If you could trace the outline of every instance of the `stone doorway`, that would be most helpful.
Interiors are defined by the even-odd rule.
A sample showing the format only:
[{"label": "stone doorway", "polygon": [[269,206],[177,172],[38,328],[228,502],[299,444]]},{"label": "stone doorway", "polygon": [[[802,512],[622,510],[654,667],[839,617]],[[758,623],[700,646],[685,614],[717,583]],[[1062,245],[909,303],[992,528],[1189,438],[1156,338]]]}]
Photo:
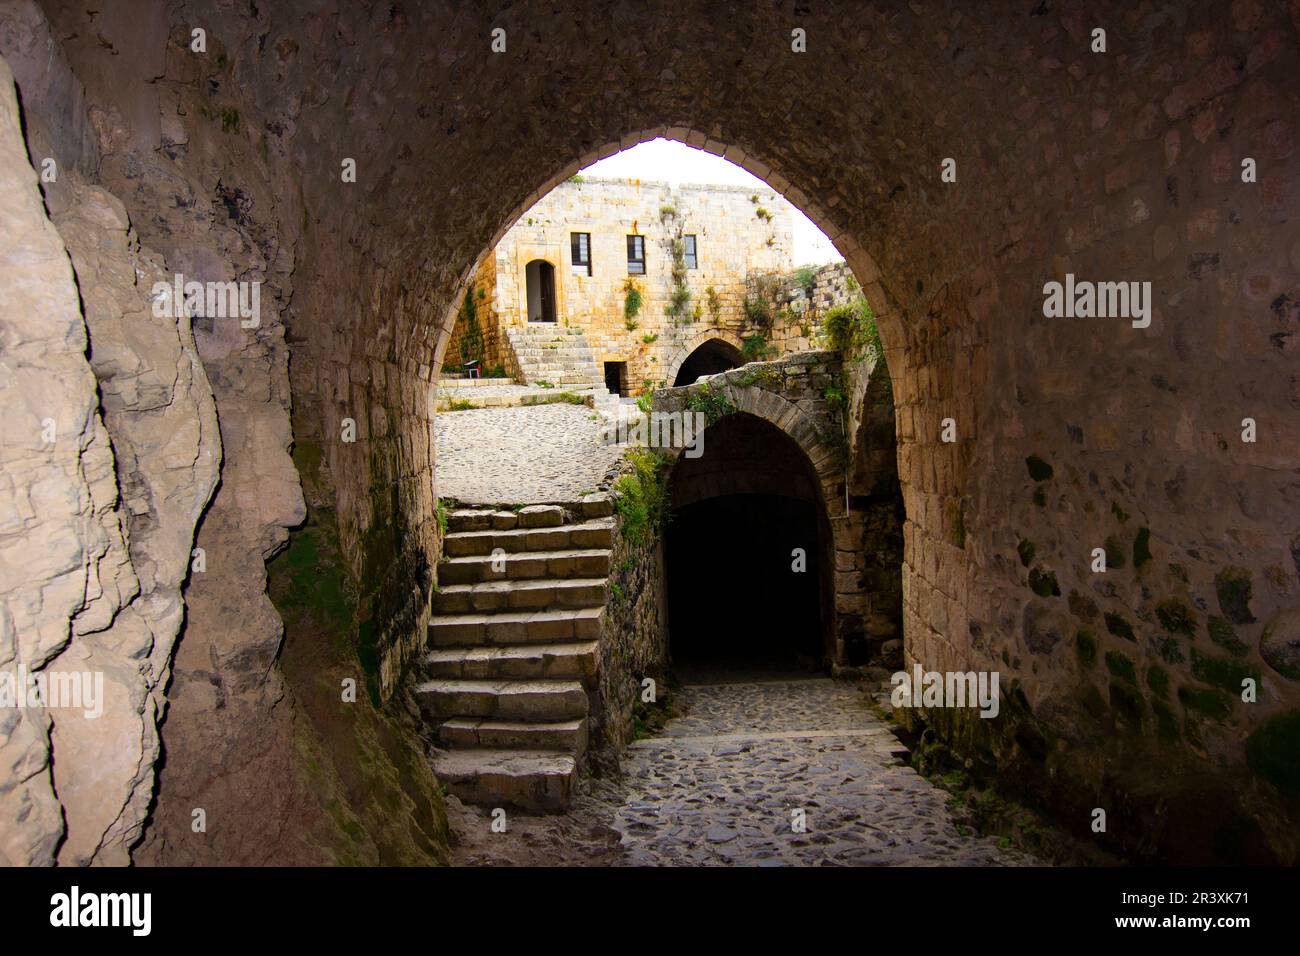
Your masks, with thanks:
[{"label": "stone doorway", "polygon": [[545,260],[537,259],[529,262],[526,267],[526,282],[528,305],[528,322],[556,323],[556,314],[555,269],[551,263]]}]

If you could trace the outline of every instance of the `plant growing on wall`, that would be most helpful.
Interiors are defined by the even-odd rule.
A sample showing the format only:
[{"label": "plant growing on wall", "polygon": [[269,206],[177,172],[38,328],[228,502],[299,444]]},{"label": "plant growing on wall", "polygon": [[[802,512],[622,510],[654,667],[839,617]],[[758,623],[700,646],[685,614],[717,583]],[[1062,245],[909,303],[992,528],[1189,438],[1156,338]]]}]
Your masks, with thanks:
[{"label": "plant growing on wall", "polygon": [[463,329],[459,347],[462,364],[473,362],[482,363],[484,344],[482,331],[477,316],[477,304],[470,289],[465,295],[458,317]]},{"label": "plant growing on wall", "polygon": [[770,345],[765,335],[759,334],[744,337],[741,352],[742,356],[746,362],[763,361],[777,357],[778,349]]},{"label": "plant growing on wall", "polygon": [[869,352],[878,358],[884,354],[874,313],[864,297],[859,296],[853,302],[835,307],[826,313],[822,333],[829,348],[840,352],[847,361],[855,361],[863,357]]},{"label": "plant growing on wall", "polygon": [[640,546],[651,542],[668,520],[669,501],[665,474],[669,460],[662,453],[646,449],[632,448],[627,453],[626,459],[632,466],[631,472],[618,478],[614,485],[615,497],[614,506],[621,518],[621,534],[632,546]]},{"label": "plant growing on wall", "polygon": [[668,305],[664,312],[677,323],[683,320],[689,321],[692,314],[690,310],[691,293],[686,283],[687,271],[685,256],[684,225],[678,220],[676,227],[670,235],[668,241],[670,255],[672,287]]},{"label": "plant growing on wall", "polygon": [[631,322],[640,312],[643,301],[642,291],[636,281],[630,278],[624,282],[623,288],[625,293],[624,310],[625,319]]},{"label": "plant growing on wall", "polygon": [[708,308],[712,322],[716,325],[720,321],[722,309],[722,301],[716,289],[710,284],[705,291]]}]

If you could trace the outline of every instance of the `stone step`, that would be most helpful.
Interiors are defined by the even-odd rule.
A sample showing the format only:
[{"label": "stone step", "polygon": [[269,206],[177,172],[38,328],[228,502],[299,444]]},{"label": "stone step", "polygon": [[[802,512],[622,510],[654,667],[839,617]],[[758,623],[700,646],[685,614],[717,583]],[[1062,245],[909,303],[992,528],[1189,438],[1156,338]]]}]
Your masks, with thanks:
[{"label": "stone step", "polygon": [[588,699],[582,684],[574,680],[430,680],[416,687],[416,696],[424,710],[441,721],[455,717],[482,717],[513,721],[536,722],[551,722],[587,717]]},{"label": "stone step", "polygon": [[449,585],[434,593],[432,604],[435,614],[465,614],[488,611],[598,608],[606,602],[606,580],[602,578],[575,578],[561,579],[541,578],[519,581],[492,581],[473,584]]},{"label": "stone step", "polygon": [[569,609],[504,611],[497,613],[438,614],[430,619],[427,632],[430,646],[437,648],[476,646],[496,646],[557,643],[595,640],[599,639],[604,606]]},{"label": "stone step", "polygon": [[438,779],[461,799],[467,802],[494,806],[504,804],[536,811],[558,812],[568,807],[572,794],[577,762],[570,753],[524,750],[485,750],[457,750],[438,755],[433,762],[433,769]]},{"label": "stone step", "polygon": [[441,647],[428,653],[425,658],[427,675],[432,679],[497,680],[560,679],[589,682],[594,678],[597,665],[597,640],[575,643],[516,644],[501,646]]},{"label": "stone step", "polygon": [[556,527],[461,531],[449,533],[444,540],[444,553],[449,557],[491,554],[497,547],[509,553],[591,548],[613,548],[613,519],[598,518]]},{"label": "stone step", "polygon": [[452,718],[442,724],[439,730],[440,740],[449,747],[524,750],[545,750],[562,752],[580,759],[588,744],[588,720],[581,719],[553,722],[519,722],[474,718]]},{"label": "stone step", "polygon": [[606,549],[565,549],[505,555],[499,562],[491,555],[474,555],[445,559],[438,564],[438,585],[470,584],[487,581],[544,578],[604,577],[610,573],[611,551]]}]

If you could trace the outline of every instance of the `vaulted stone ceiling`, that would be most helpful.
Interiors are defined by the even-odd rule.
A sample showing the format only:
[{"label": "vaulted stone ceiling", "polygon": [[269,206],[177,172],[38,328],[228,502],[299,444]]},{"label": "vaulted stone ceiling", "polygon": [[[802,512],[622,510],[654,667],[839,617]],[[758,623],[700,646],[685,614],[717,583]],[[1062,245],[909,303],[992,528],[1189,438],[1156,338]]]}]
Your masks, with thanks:
[{"label": "vaulted stone ceiling", "polygon": [[[1178,808],[1250,788],[1250,805],[1229,804],[1278,858],[1295,858],[1295,830],[1282,823],[1291,794],[1247,764],[1243,740],[1272,741],[1297,706],[1293,633],[1300,600],[1300,372],[1300,232],[1295,191],[1299,6],[1250,2],[1159,4],[758,3],[719,12],[716,3],[553,2],[491,5],[182,2],[93,11],[74,3],[6,3],[0,45],[21,92],[33,164],[44,149],[122,202],[142,243],[178,273],[265,280],[262,325],[252,337],[224,327],[194,331],[221,425],[222,479],[198,533],[211,570],[189,584],[163,736],[169,754],[143,859],[248,860],[267,833],[282,833],[296,798],[258,783],[290,767],[292,713],[273,665],[281,631],[261,567],[304,513],[290,441],[320,449],[323,468],[307,493],[337,509],[346,559],[363,584],[363,611],[395,677],[421,628],[437,537],[428,394],[461,284],[493,242],[532,201],[590,159],[650,137],[671,136],[742,162],[811,215],[843,250],[878,314],[894,387],[899,471],[907,513],[904,582],[907,657],[932,669],[1001,667],[1024,709],[1015,733],[984,741],[981,726],[943,729],[1033,779],[1069,814],[1092,807],[1091,789],[1144,794],[1155,772],[1172,782]],[[1088,281],[1150,281],[1154,305],[1148,329],[1121,319],[1047,319],[1042,287],[1069,274]],[[178,849],[192,806],[225,805],[243,829]],[[1087,676],[1087,660],[1136,659],[1140,686]],[[138,838],[142,804],[115,838],[87,838],[83,859]],[[1137,719],[1136,737],[1117,740],[1096,715],[1110,711]],[[1100,580],[1089,567],[1095,547],[1127,556]],[[1150,666],[1169,670],[1176,690],[1164,697],[1140,677]],[[1238,673],[1258,679],[1258,703],[1238,702]],[[359,442],[338,441],[343,418],[359,423]],[[807,53],[791,52],[791,28],[807,30]],[[505,29],[506,52],[491,53],[491,29]],[[190,51],[193,29],[206,30],[206,53]],[[1258,441],[1241,441],[1244,418],[1258,423]],[[149,773],[120,786],[147,795]],[[944,159],[956,159],[956,182],[940,179]],[[1096,27],[1106,29],[1106,52],[1092,52]],[[344,159],[356,160],[356,182],[342,181]]]}]

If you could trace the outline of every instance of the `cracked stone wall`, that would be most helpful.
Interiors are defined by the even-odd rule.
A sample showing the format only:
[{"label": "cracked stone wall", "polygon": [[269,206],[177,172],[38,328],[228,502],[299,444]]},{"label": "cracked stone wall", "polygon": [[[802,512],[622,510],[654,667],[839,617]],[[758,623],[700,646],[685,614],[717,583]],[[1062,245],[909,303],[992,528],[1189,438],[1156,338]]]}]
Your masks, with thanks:
[{"label": "cracked stone wall", "polygon": [[[1300,714],[1294,652],[1300,594],[1295,343],[1300,340],[1300,234],[1296,216],[1298,3],[1060,4],[877,3],[739,7],[724,19],[704,0],[647,5],[368,5],[299,0],[253,8],[180,0],[98,12],[55,1],[43,7],[85,96],[87,120],[68,139],[99,147],[98,184],[120,199],[142,243],[196,278],[264,278],[263,325],[253,336],[195,326],[195,341],[215,396],[227,464],[197,542],[208,550],[208,577],[191,583],[165,738],[169,756],[159,795],[160,833],[180,834],[190,806],[225,792],[228,829],[204,853],[232,860],[290,826],[292,806],[265,784],[282,767],[287,711],[272,667],[279,625],[264,595],[262,561],[302,513],[288,452],[291,397],[297,440],[318,444],[338,512],[341,552],[361,582],[362,641],[386,688],[420,644],[438,539],[429,394],[465,281],[523,210],[590,160],[660,134],[736,159],[811,216],[840,248],[879,318],[895,403],[898,473],[905,506],[904,637],[908,659],[936,669],[999,669],[1018,709],[990,741],[940,714],[930,724],[954,746],[985,750],[1071,822],[1100,804],[1121,810],[1107,839],[1146,856],[1180,844],[1192,859],[1235,845],[1247,858],[1294,860],[1300,784],[1288,767]],[[1044,283],[1071,273],[1084,280],[1150,280],[1155,304],[1148,329],[1120,319],[1047,319],[1042,312]],[[1092,548],[1124,553],[1102,576],[1091,571]],[[808,31],[809,53],[789,53],[792,19]],[[507,53],[488,53],[490,28],[507,30]],[[44,116],[75,115],[71,99],[56,97]],[[194,26],[208,30],[205,55],[187,47]],[[1107,52],[1091,51],[1093,27],[1106,28]],[[1243,418],[1256,420],[1258,441],[1241,441]],[[946,157],[956,159],[956,183],[939,178]],[[1259,690],[1251,704],[1236,689],[1249,677]],[[1242,182],[1242,160],[1255,160],[1256,181]],[[356,160],[356,182],[342,181],[344,160]],[[215,776],[211,754],[232,762]]]}]

